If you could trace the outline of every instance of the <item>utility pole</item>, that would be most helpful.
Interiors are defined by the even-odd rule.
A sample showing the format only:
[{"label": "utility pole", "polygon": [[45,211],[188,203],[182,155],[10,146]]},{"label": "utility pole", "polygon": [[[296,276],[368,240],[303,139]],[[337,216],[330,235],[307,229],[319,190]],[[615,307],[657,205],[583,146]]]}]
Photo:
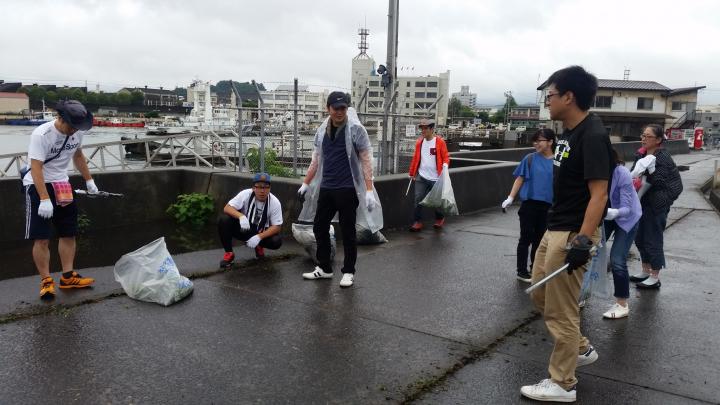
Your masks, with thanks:
[{"label": "utility pole", "polygon": [[398,36],[399,0],[389,0],[388,23],[387,50],[387,57],[386,66],[381,66],[377,72],[384,76],[382,82],[384,89],[384,108],[383,125],[380,155],[381,159],[380,164],[380,174],[384,174],[388,171],[390,146],[388,140],[388,133],[391,127],[389,123],[392,102],[395,91],[395,82],[397,75],[397,58]]},{"label": "utility pole", "polygon": [[264,102],[258,86],[254,79],[252,83],[257,93],[258,97],[258,103],[260,114],[260,147],[259,154],[260,172],[265,172],[265,142],[264,119]]},{"label": "utility pole", "polygon": [[242,126],[242,98],[240,94],[235,85],[234,81],[231,79],[230,81],[232,90],[235,95],[237,110],[238,117],[237,118],[238,140],[238,171],[242,172],[244,165],[244,153],[243,149]]},{"label": "utility pole", "polygon": [[505,113],[505,122],[506,128],[508,125],[510,107],[510,100],[512,97],[512,91],[508,91],[503,94],[506,96]]},{"label": "utility pole", "polygon": [[297,123],[298,117],[298,79],[294,77],[294,108],[293,131],[293,175],[297,177],[297,160],[298,138],[298,127]]}]

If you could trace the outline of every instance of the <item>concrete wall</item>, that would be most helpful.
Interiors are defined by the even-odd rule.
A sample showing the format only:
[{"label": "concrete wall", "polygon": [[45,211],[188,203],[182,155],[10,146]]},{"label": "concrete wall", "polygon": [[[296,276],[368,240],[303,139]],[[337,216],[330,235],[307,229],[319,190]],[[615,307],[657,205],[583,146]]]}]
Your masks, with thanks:
[{"label": "concrete wall", "polygon": [[[177,195],[195,192],[208,193],[215,198],[217,216],[221,214],[223,206],[239,191],[251,186],[251,175],[232,172],[212,172],[200,169],[174,168],[119,172],[94,173],[94,177],[101,190],[126,194],[124,199],[90,199],[78,197],[79,208],[90,218],[95,229],[111,229],[118,226],[137,225],[168,219],[165,209],[176,200]],[[452,153],[450,174],[459,210],[462,214],[496,206],[507,196],[513,180],[512,173],[518,162],[531,148]],[[382,202],[386,229],[401,228],[408,225],[413,207],[413,190],[405,197],[408,181],[407,174],[380,176],[375,183]],[[0,181],[0,242],[22,240],[24,233],[25,198],[19,191],[19,179],[9,178]],[[287,234],[290,225],[297,217],[301,207],[295,193],[301,184],[301,180],[276,178],[272,185],[272,191],[283,203],[283,215]],[[614,145],[626,159],[630,159],[640,143],[628,142]],[[672,154],[687,153],[688,147],[686,141],[672,141],[666,146]],[[71,182],[74,188],[85,188],[80,176],[71,176]]]}]

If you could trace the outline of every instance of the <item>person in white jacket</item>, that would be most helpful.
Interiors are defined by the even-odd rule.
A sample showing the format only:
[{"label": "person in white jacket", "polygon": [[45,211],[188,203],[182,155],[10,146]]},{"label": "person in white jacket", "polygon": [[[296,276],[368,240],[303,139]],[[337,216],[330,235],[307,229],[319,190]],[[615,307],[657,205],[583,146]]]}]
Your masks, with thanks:
[{"label": "person in white jacket", "polygon": [[303,274],[304,278],[310,280],[331,279],[333,275],[329,229],[332,218],[338,213],[344,248],[344,261],[340,286],[347,287],[353,285],[357,255],[356,222],[366,223],[373,234],[382,228],[382,212],[374,189],[371,160],[372,154],[370,141],[366,130],[360,122],[353,109],[349,109],[350,98],[347,94],[340,92],[332,92],[327,99],[327,108],[330,116],[316,132],[311,163],[303,183],[298,192],[299,196],[305,198],[307,194],[313,202],[305,206],[315,208],[313,230],[317,243],[317,260],[319,264],[314,270]]}]

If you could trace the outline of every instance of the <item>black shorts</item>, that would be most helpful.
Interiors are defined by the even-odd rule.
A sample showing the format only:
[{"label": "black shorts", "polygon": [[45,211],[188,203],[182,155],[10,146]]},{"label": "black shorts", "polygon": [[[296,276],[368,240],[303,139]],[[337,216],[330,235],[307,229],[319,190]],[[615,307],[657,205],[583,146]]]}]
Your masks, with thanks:
[{"label": "black shorts", "polygon": [[25,186],[26,208],[26,214],[25,239],[36,240],[43,240],[50,239],[52,226],[54,225],[58,237],[73,237],[77,235],[78,227],[78,212],[77,205],[75,200],[69,205],[62,207],[56,206],[53,185],[48,183],[46,186],[49,197],[53,205],[53,216],[49,219],[42,218],[38,214],[38,210],[40,203],[40,198],[34,185]]}]

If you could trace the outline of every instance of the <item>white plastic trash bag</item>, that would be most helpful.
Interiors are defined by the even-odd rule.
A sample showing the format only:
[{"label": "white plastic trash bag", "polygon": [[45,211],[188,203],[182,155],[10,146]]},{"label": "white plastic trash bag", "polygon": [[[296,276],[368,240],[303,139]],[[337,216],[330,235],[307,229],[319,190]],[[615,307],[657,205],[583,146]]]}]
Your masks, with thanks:
[{"label": "white plastic trash bag", "polygon": [[115,280],[119,282],[128,296],[134,299],[157,303],[167,306],[183,299],[193,291],[193,283],[187,278],[181,275],[167,249],[164,238],[162,237],[130,253],[123,255],[115,265],[114,270]]},{"label": "white plastic trash bag", "polygon": [[458,215],[458,210],[448,170],[444,168],[439,178],[423,200],[420,203],[420,205],[437,209],[446,215]]},{"label": "white plastic trash bag", "polygon": [[589,269],[585,272],[581,289],[579,301],[587,300],[592,296],[605,299],[611,297],[610,286],[610,281],[608,271],[608,254],[607,243],[605,239],[604,228],[602,231],[602,237],[596,253],[592,258]]},{"label": "white plastic trash bag", "polygon": [[[304,249],[317,265],[317,245],[312,224],[292,223],[292,232],[295,239]],[[336,239],[333,225],[331,224],[329,228],[331,247],[330,260],[334,259],[336,252]]]}]

